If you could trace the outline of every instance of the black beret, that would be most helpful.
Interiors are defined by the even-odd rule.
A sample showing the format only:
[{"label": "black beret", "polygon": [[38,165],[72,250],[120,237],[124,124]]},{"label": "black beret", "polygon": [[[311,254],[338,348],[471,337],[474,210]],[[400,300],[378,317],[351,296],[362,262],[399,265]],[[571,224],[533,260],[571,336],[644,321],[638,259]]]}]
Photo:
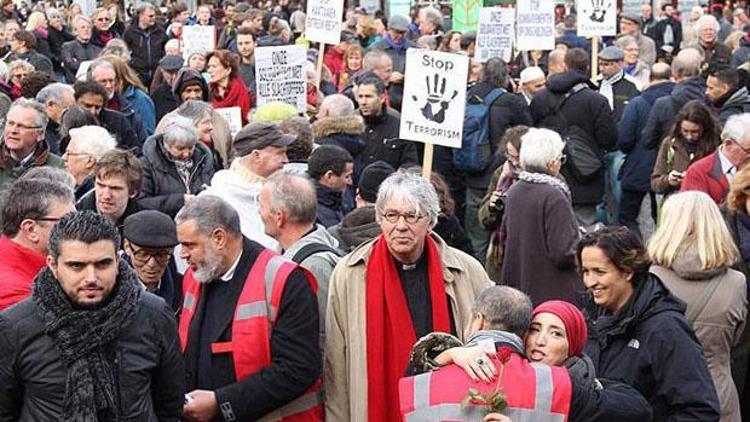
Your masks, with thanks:
[{"label": "black beret", "polygon": [[154,248],[173,247],[178,244],[176,226],[173,220],[167,214],[154,210],[144,210],[133,214],[127,217],[124,222],[123,231],[123,238],[136,245],[141,247]]}]

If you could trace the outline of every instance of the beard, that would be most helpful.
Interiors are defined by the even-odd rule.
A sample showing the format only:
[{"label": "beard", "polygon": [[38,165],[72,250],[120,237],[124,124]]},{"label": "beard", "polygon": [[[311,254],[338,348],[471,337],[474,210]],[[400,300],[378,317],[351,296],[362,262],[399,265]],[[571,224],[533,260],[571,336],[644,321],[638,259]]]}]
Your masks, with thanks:
[{"label": "beard", "polygon": [[193,276],[195,280],[202,284],[207,284],[218,278],[221,264],[222,257],[210,246],[206,248],[206,252],[203,262],[197,265],[197,269],[194,271]]}]

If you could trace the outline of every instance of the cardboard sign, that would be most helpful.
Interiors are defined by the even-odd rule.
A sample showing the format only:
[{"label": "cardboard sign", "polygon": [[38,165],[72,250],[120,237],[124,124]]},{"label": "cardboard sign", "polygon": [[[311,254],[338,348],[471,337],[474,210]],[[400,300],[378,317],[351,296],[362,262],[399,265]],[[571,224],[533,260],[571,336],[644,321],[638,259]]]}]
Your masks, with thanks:
[{"label": "cardboard sign", "polygon": [[215,49],[215,43],[216,31],[214,26],[189,25],[182,28],[183,56],[186,64],[190,55],[194,53],[209,53]]},{"label": "cardboard sign", "polygon": [[457,148],[461,148],[468,73],[469,57],[462,55],[417,49],[408,49],[406,56],[406,68],[404,92],[400,125],[400,138],[420,142]]},{"label": "cardboard sign", "polygon": [[482,0],[452,0],[452,30],[464,32],[469,31],[473,31],[477,29],[480,8],[482,7]]},{"label": "cardboard sign", "polygon": [[306,51],[303,46],[289,46],[265,47],[260,47],[255,50],[256,82],[258,107],[268,102],[278,101],[290,104],[296,107],[298,112],[302,113],[306,112],[306,85],[304,67],[306,60]]},{"label": "cardboard sign", "polygon": [[616,7],[616,0],[576,0],[576,7],[578,11],[577,20],[577,34],[584,37],[597,36],[612,36],[616,35],[617,28]]},{"label": "cardboard sign", "polygon": [[242,124],[241,111],[240,107],[234,106],[236,107],[219,108],[213,109],[226,120],[229,126],[232,138],[242,129]]},{"label": "cardboard sign", "polygon": [[531,0],[529,1],[522,1],[517,3],[516,26],[516,47],[518,51],[541,50],[552,50],[555,46],[555,13],[553,0]]},{"label": "cardboard sign", "polygon": [[340,40],[343,11],[343,0],[310,0],[307,4],[306,22],[305,31],[306,39],[310,41],[321,42],[326,44],[335,45],[339,44]]},{"label": "cardboard sign", "polygon": [[[642,0],[622,0],[622,13],[641,14],[641,8],[644,3]],[[681,4],[683,0],[680,1]]]},{"label": "cardboard sign", "polygon": [[499,57],[508,63],[512,58],[512,50],[514,34],[514,20],[515,16],[514,9],[510,8],[481,8],[479,15],[479,27],[477,32],[475,56],[482,64],[492,57]]}]

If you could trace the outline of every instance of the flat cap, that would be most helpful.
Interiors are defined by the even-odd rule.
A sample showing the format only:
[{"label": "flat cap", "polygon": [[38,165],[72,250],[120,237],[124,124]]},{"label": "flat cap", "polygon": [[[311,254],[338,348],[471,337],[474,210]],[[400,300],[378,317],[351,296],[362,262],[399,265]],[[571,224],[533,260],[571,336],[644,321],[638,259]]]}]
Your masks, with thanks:
[{"label": "flat cap", "polygon": [[405,32],[409,31],[410,22],[406,17],[399,15],[394,15],[388,23],[388,29],[390,29],[401,32]]},{"label": "flat cap", "polygon": [[641,22],[641,19],[639,15],[632,13],[621,13],[620,15],[620,19],[622,19],[630,21],[640,26]]},{"label": "flat cap", "polygon": [[184,61],[182,57],[177,55],[165,55],[159,62],[159,66],[163,69],[169,71],[177,71],[183,67]]},{"label": "flat cap", "polygon": [[279,130],[276,124],[267,122],[254,122],[247,125],[240,130],[235,137],[234,144],[235,151],[238,157],[246,156],[254,150],[263,149],[270,146],[283,147],[288,146],[296,140],[296,136],[285,134]]},{"label": "flat cap", "polygon": [[599,53],[598,58],[605,61],[620,61],[624,59],[624,50],[614,46],[610,46],[605,48]]},{"label": "flat cap", "polygon": [[143,210],[129,216],[125,219],[123,227],[123,238],[140,247],[157,248],[175,247],[178,243],[176,226],[171,217],[164,213],[154,210]]}]

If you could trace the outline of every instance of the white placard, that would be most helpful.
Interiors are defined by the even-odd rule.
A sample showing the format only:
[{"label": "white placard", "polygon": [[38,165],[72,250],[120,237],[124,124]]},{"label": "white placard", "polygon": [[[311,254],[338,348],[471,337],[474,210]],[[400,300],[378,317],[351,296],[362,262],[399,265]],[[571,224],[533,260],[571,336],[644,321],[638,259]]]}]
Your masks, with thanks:
[{"label": "white placard", "polygon": [[219,108],[213,109],[226,120],[229,126],[232,139],[242,128],[242,124],[241,111],[240,107],[233,107]]},{"label": "white placard", "polygon": [[553,0],[531,0],[517,2],[516,27],[516,47],[518,51],[541,50],[552,50],[555,46],[555,8]]},{"label": "white placard", "polygon": [[501,8],[492,7],[479,9],[479,19],[476,43],[475,57],[482,63],[493,57],[499,57],[508,62],[512,59],[512,49],[514,34],[514,20],[515,16],[514,9],[510,8]]},{"label": "white placard", "polygon": [[268,102],[275,101],[285,102],[296,107],[298,112],[302,113],[306,112],[306,85],[304,67],[306,60],[306,50],[303,46],[289,45],[288,46],[260,47],[255,50],[256,83],[258,106],[261,106]]},{"label": "white placard", "polygon": [[456,148],[461,148],[469,61],[468,56],[449,53],[424,50],[413,48],[407,50],[405,79],[399,138]]},{"label": "white placard", "polygon": [[343,0],[308,0],[307,7],[305,33],[307,40],[316,42],[320,42],[332,45],[338,45],[340,40],[343,10]]},{"label": "white placard", "polygon": [[577,20],[577,34],[584,37],[597,36],[612,36],[616,35],[617,28],[616,9],[616,0],[576,0],[576,7],[578,11]]},{"label": "white placard", "polygon": [[182,28],[183,55],[186,65],[190,55],[197,52],[200,53],[208,53],[214,50],[215,46],[215,38],[216,34],[215,27],[213,26],[189,25]]},{"label": "white placard", "polygon": [[[643,0],[622,0],[622,13],[627,13],[640,15],[642,6],[644,4]],[[682,3],[682,0],[679,2]]]},{"label": "white placard", "polygon": [[[690,14],[694,6],[700,6],[700,0],[679,0],[677,8],[682,14],[683,23],[689,20]],[[654,13],[659,14],[655,10]]]}]

